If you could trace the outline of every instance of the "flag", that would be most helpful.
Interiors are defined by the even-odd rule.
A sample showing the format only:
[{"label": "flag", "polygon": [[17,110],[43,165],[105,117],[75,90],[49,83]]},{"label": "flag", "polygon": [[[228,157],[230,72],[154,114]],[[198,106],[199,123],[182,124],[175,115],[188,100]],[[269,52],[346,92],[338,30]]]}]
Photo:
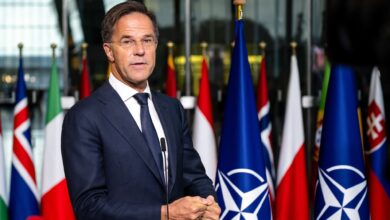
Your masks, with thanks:
[{"label": "flag", "polygon": [[259,75],[259,79],[257,89],[257,108],[260,131],[260,136],[261,140],[260,144],[265,154],[266,175],[269,186],[269,189],[271,201],[275,199],[275,195],[274,184],[275,173],[273,153],[271,142],[271,134],[272,128],[270,112],[270,104],[268,96],[268,90],[266,74],[266,60],[263,55],[261,62],[261,66]]},{"label": "flag", "polygon": [[61,153],[61,135],[63,119],[63,113],[60,100],[60,90],[56,62],[54,55],[53,58],[49,86],[48,90],[47,109],[45,123],[45,136],[42,175],[42,200],[41,205],[42,215],[45,220],[70,220],[75,219],[69,197],[64,171]]},{"label": "flag", "polygon": [[312,198],[314,198],[315,183],[316,183],[318,171],[318,163],[320,147],[322,130],[323,120],[325,105],[327,91],[330,75],[330,70],[331,70],[329,62],[326,62],[324,72],[324,76],[322,85],[320,101],[318,110],[317,115],[316,127],[315,138],[315,145],[313,151],[312,166],[311,187]]},{"label": "flag", "polygon": [[166,88],[166,94],[171,97],[174,98],[178,97],[177,96],[176,77],[175,68],[174,64],[173,57],[172,53],[169,53],[167,61],[167,69]]},{"label": "flag", "polygon": [[358,111],[357,92],[354,73],[350,67],[338,64],[332,64],[332,69],[329,82],[326,101],[319,159],[318,166],[318,177],[315,195],[315,219],[369,219],[367,187],[367,183],[365,175],[362,144],[359,127]]},{"label": "flag", "polygon": [[24,220],[32,216],[39,215],[39,208],[38,203],[39,199],[37,189],[31,141],[30,123],[28,105],[26,86],[24,79],[22,56],[20,58],[16,86],[16,104],[14,110],[14,123],[13,146],[12,164],[11,173],[10,199],[9,204],[9,216],[11,220]]},{"label": "flag", "polygon": [[200,84],[200,89],[197,102],[197,106],[195,110],[194,120],[193,125],[193,137],[194,147],[200,155],[202,162],[206,169],[206,173],[210,179],[215,180],[217,161],[217,154],[216,143],[214,133],[214,125],[209,82],[208,75],[208,71],[207,62],[204,56],[202,63],[201,75]]},{"label": "flag", "polygon": [[369,150],[366,152],[368,156],[368,176],[369,196],[369,200],[371,215],[371,219],[374,220],[390,219],[390,186],[389,177],[386,173],[389,166],[389,162],[387,162],[387,141],[385,111],[384,106],[382,89],[380,79],[380,71],[375,67],[372,73],[370,87],[368,106],[367,123],[367,131]]},{"label": "flag", "polygon": [[265,170],[264,152],[260,145],[260,133],[256,110],[255,98],[245,42],[243,33],[244,29],[242,20],[235,21],[235,45],[233,51],[230,73],[226,97],[223,123],[222,126],[216,183],[216,190],[220,207],[222,212],[221,219],[272,219],[271,207]]},{"label": "flag", "polygon": [[8,218],[8,194],[6,188],[6,175],[5,168],[4,151],[2,134],[2,130],[1,115],[0,116],[0,219],[3,220],[7,220]]},{"label": "flag", "polygon": [[82,59],[82,72],[80,81],[79,98],[80,100],[85,98],[89,96],[91,93],[90,77],[88,68],[87,57],[86,52],[85,52]]},{"label": "flag", "polygon": [[298,219],[300,220],[309,219],[309,207],[305,156],[304,137],[304,132],[301,99],[300,81],[296,55],[291,55],[290,78],[287,91],[286,106],[282,139],[279,156],[279,161],[277,173],[276,202],[275,200],[275,215],[276,219]]}]

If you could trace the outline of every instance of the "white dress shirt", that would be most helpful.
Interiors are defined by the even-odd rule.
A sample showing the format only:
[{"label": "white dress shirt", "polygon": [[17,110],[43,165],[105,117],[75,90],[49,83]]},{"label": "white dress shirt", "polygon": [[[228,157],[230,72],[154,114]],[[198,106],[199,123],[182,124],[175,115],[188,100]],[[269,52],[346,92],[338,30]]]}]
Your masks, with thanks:
[{"label": "white dress shirt", "polygon": [[[141,121],[140,116],[140,111],[141,107],[137,100],[133,97],[138,91],[134,89],[120,81],[112,74],[110,74],[109,81],[110,84],[119,95],[134,119],[137,125],[142,133]],[[150,89],[148,82],[144,92],[149,94],[148,102],[148,106],[152,121],[157,133],[159,141],[163,138],[166,140],[166,162],[168,159],[168,144],[159,118],[156,110],[152,101],[153,98]],[[166,163],[166,168],[168,171],[168,162]],[[166,170],[164,170],[164,175],[166,175]],[[163,164],[165,162],[163,156]]]}]

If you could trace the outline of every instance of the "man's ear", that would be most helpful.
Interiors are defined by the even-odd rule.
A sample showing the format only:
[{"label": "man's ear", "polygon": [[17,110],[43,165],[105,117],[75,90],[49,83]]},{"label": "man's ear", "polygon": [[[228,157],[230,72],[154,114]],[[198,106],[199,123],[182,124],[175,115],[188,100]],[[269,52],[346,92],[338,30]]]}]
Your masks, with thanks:
[{"label": "man's ear", "polygon": [[113,53],[111,47],[109,43],[103,43],[103,48],[107,57],[107,58],[110,62],[114,62],[114,58]]}]

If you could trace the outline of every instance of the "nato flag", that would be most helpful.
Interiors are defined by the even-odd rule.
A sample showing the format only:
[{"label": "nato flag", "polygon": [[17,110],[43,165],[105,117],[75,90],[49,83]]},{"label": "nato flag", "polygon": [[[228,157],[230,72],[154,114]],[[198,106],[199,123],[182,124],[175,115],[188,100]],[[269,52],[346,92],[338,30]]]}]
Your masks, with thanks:
[{"label": "nato flag", "polygon": [[367,184],[365,173],[363,153],[361,137],[359,127],[359,122],[357,96],[357,91],[355,83],[355,76],[353,71],[350,67],[342,65],[333,65],[331,73],[326,101],[321,144],[320,149],[318,175],[316,188],[315,205],[315,219],[369,219]]},{"label": "nato flag", "polygon": [[243,23],[241,19],[235,22],[235,46],[233,51],[230,75],[227,91],[223,123],[222,127],[216,184],[216,189],[219,203],[222,210],[221,219],[272,219],[268,187],[265,171],[264,153],[261,145],[259,128],[256,110],[254,91],[243,32]]}]

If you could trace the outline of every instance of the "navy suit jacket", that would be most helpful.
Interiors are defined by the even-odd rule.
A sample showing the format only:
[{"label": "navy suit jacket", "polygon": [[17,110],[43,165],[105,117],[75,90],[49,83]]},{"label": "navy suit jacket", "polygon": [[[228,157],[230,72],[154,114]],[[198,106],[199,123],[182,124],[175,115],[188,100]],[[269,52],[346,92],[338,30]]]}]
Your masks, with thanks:
[{"label": "navy suit jacket", "polygon": [[[165,185],[159,174],[157,166],[149,149],[136,123],[121,98],[107,81],[89,97],[79,102],[67,112],[64,120],[62,134],[62,154],[66,178],[73,207],[77,218],[83,220],[92,219],[96,220],[103,219],[107,220],[122,219],[160,219],[161,205],[166,203]],[[169,198],[170,202],[187,195],[206,197],[215,193],[211,180],[206,176],[205,171],[198,154],[194,149],[183,109],[178,100],[170,98],[162,94],[153,92],[152,99],[161,122],[169,149]]]}]

